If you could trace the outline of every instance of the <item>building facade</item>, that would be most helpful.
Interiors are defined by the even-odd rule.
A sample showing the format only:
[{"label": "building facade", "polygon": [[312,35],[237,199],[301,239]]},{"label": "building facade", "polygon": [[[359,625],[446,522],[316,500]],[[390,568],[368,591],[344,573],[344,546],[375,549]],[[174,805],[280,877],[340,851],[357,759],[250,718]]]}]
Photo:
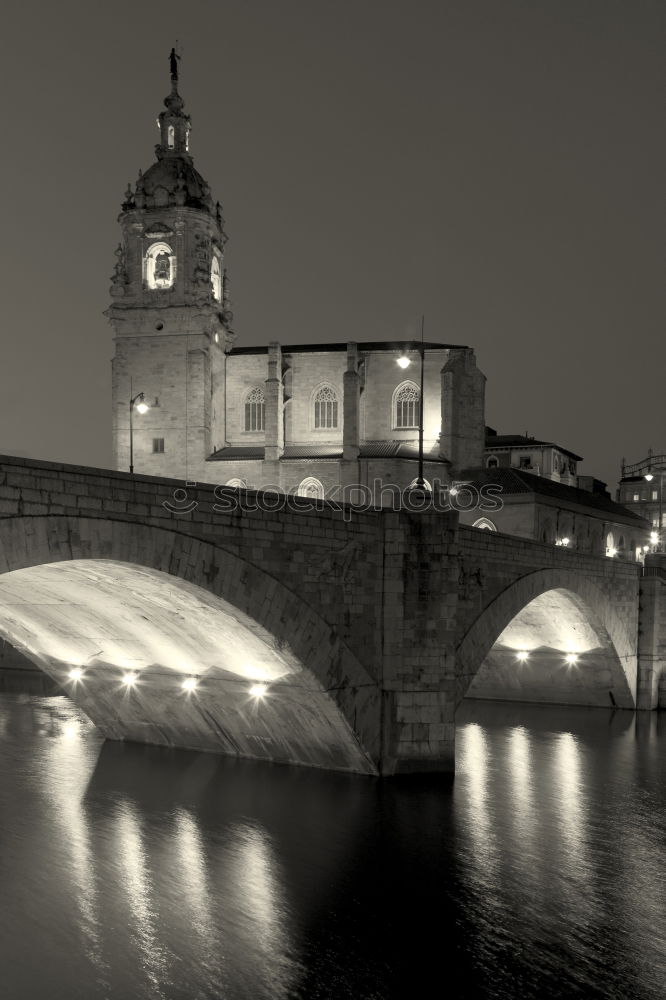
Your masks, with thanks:
[{"label": "building facade", "polygon": [[[485,529],[532,539],[548,545],[562,546],[622,560],[643,560],[649,547],[649,524],[641,515],[612,500],[603,483],[590,477],[578,476],[579,486],[570,486],[524,468],[504,466],[467,471],[464,485],[458,487],[457,499],[462,523]],[[495,509],[479,509],[476,499],[491,488],[498,491],[501,502]],[[475,503],[466,510],[465,490],[469,490]]]},{"label": "building facade", "polygon": [[645,458],[633,464],[627,464],[623,458],[621,476],[617,496],[618,501],[627,508],[648,521],[650,525],[650,543],[653,551],[664,551],[665,536],[664,531],[665,510],[664,512],[666,469],[666,454],[653,455],[650,450]]},{"label": "building facade", "polygon": [[577,467],[581,457],[556,444],[539,440],[525,435],[500,435],[493,429],[487,426],[484,456],[484,464],[487,469],[500,468],[511,468],[520,469],[565,485],[578,486]]}]

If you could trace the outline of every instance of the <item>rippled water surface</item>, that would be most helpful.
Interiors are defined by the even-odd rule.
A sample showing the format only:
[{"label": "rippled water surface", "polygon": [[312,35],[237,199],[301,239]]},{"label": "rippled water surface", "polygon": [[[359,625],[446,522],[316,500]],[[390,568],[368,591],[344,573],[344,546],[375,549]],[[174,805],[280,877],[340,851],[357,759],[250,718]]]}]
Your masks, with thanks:
[{"label": "rippled water surface", "polygon": [[458,772],[455,781],[388,782],[130,745],[108,744],[66,699],[4,694],[0,698],[0,995],[5,1000],[181,1000],[272,1000],[330,998],[602,998],[662,1000],[666,981],[666,717],[652,713],[635,720],[631,713],[482,703],[462,708],[457,736]]}]

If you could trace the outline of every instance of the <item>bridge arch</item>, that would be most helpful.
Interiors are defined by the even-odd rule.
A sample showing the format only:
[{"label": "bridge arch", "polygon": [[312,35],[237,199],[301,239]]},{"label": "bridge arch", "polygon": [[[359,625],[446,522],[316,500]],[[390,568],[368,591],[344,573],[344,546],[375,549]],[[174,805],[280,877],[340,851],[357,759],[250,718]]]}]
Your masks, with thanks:
[{"label": "bridge arch", "polygon": [[[36,663],[58,680],[107,736],[189,747],[337,769],[377,773],[380,698],[377,685],[337,633],[306,601],[264,570],[218,546],[181,532],[128,521],[55,515],[1,518],[0,523],[0,634],[21,647]],[[132,590],[119,613],[118,631],[129,628],[132,607],[146,619],[146,632],[169,628],[154,612],[166,591],[183,623],[196,619],[219,627],[223,617],[230,643],[254,642],[266,677],[233,668],[220,642],[221,669],[207,664],[200,672],[190,660],[181,671],[163,657],[146,664],[135,691],[119,696],[123,659],[102,650],[80,683],[66,681],[70,664],[29,639],[30,629],[22,631],[8,608],[21,599],[29,625],[30,587],[44,592],[67,579],[71,601],[84,610],[86,579],[93,587],[95,572],[101,589],[104,578],[115,595]],[[197,692],[185,697],[179,686],[184,674],[200,673]],[[251,681],[267,681],[266,697],[259,700],[248,694]],[[104,631],[112,614],[108,611],[96,620]],[[115,648],[122,647],[122,635],[116,635]],[[99,686],[87,682],[94,676]]]},{"label": "bridge arch", "polygon": [[[635,708],[636,674],[636,648],[627,627],[612,605],[599,583],[572,570],[561,568],[548,568],[528,573],[513,582],[487,604],[467,629],[456,650],[457,670],[456,705],[466,696],[499,696],[477,693],[492,690],[488,682],[494,670],[496,677],[515,682],[515,688],[505,696],[514,700],[560,700],[564,703],[616,705],[625,708]],[[536,687],[527,698],[522,695],[529,687],[521,689],[521,670],[525,678],[528,662],[540,661],[549,681],[542,698],[535,697]],[[598,690],[598,701],[591,700],[589,685],[593,677]],[[568,685],[558,693],[557,684],[564,675]]]}]

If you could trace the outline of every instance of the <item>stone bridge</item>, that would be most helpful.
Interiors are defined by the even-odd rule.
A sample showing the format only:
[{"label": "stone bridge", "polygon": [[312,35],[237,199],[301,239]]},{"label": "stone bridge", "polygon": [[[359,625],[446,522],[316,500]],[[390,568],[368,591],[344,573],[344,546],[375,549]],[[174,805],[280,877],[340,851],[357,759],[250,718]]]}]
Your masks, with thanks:
[{"label": "stone bridge", "polygon": [[[382,510],[359,511],[300,498],[237,491],[109,471],[0,456],[0,635],[52,677],[109,737],[374,774],[454,770],[455,711],[464,697],[492,697],[635,708],[655,708],[666,649],[666,575],[657,567],[648,581],[637,565],[460,526],[455,514]],[[639,590],[644,585],[646,610],[639,628]]]}]

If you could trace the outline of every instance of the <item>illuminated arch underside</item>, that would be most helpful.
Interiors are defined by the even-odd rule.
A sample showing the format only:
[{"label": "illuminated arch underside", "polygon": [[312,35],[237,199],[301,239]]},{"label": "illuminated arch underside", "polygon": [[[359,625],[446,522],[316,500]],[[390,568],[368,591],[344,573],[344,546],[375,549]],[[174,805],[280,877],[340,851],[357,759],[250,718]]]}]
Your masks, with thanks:
[{"label": "illuminated arch underside", "polygon": [[[370,773],[375,771],[336,705],[305,665],[284,645],[280,646],[267,630],[227,602],[186,581],[154,569],[108,560],[87,559],[53,563],[16,570],[0,576],[0,635],[54,678],[108,738],[133,740]],[[200,681],[195,695],[187,695],[180,686],[184,678],[192,675]],[[122,685],[125,671],[139,671],[139,682],[130,692]],[[258,700],[248,692],[256,681],[268,686],[266,697]],[[67,677],[72,666],[82,666],[85,679],[75,684]]]},{"label": "illuminated arch underside", "polygon": [[[520,701],[587,705],[609,707],[614,703],[625,704],[629,694],[625,676],[612,641],[606,630],[584,600],[566,589],[551,589],[530,601],[513,619],[498,637],[467,690],[466,697]],[[570,663],[565,659],[569,652],[577,655],[576,663]],[[521,651],[529,653],[527,659],[521,662],[516,655]]]}]

